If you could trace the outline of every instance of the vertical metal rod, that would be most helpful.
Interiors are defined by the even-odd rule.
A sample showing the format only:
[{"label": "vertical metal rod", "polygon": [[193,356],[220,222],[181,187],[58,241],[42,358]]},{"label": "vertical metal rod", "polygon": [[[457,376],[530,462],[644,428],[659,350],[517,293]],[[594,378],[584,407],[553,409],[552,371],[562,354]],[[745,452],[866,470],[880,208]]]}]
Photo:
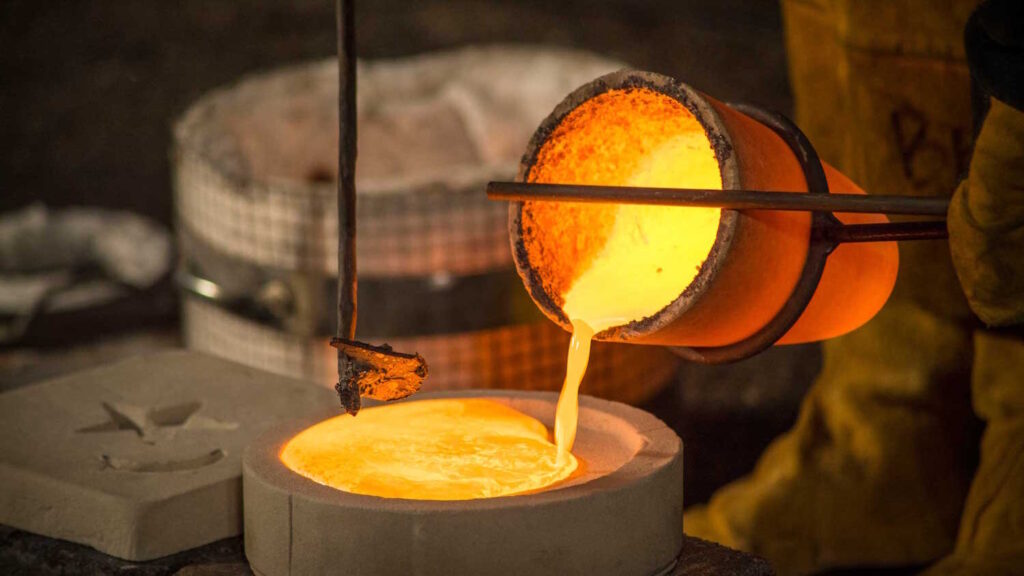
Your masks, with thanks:
[{"label": "vertical metal rod", "polygon": [[336,6],[339,76],[338,234],[338,314],[337,337],[351,340],[355,338],[357,289],[356,248],[356,201],[355,178],[357,149],[356,114],[356,87],[354,6],[355,0],[337,0]]}]

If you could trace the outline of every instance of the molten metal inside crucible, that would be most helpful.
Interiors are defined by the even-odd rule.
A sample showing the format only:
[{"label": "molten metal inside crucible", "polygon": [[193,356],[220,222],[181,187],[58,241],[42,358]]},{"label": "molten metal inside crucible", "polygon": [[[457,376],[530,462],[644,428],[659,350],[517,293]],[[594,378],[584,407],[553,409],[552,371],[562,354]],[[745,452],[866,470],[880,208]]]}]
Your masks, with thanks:
[{"label": "molten metal inside crucible", "polygon": [[[721,216],[721,209],[633,205],[526,202],[522,214],[523,239],[531,267],[538,272],[548,293],[572,320],[583,320],[597,331],[649,317],[673,301],[695,277],[714,244]],[[633,88],[607,91],[584,102],[563,119],[543,144],[529,173],[529,182],[684,188],[722,189],[722,178],[717,160],[705,130],[693,114],[676,99],[649,89]]]}]

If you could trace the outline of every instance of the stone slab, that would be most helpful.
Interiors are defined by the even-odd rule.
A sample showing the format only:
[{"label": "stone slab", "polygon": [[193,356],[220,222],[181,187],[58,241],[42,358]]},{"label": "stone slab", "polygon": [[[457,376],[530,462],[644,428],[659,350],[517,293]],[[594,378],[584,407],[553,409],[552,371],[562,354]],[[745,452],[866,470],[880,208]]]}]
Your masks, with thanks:
[{"label": "stone slab", "polygon": [[0,395],[0,522],[20,529],[91,546],[110,555],[135,561],[157,558],[242,533],[241,453],[250,440],[278,422],[300,418],[324,418],[338,412],[334,393],[315,385],[275,375],[196,352],[177,350],[127,360],[20,389]]}]

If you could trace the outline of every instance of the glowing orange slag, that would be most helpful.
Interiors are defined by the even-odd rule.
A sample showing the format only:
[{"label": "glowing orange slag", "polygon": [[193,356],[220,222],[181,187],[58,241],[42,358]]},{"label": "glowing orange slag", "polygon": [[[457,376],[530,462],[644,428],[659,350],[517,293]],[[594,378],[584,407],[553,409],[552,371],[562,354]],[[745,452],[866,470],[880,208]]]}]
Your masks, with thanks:
[{"label": "glowing orange slag", "polygon": [[570,455],[559,455],[555,445],[548,440],[548,431],[541,422],[508,406],[490,400],[461,398],[413,401],[364,409],[355,417],[343,415],[319,423],[294,436],[283,449],[280,458],[288,468],[319,483],[347,492],[391,498],[430,500],[464,500],[512,495],[542,489],[567,478],[577,469],[578,461]]},{"label": "glowing orange slag", "polygon": [[[522,236],[531,268],[537,271],[547,295],[559,305],[573,324],[566,378],[558,404],[555,436],[559,450],[566,454],[572,448],[578,415],[578,389],[587,366],[591,336],[608,328],[648,318],[673,302],[696,277],[716,241],[721,209],[630,205],[526,202],[522,210]],[[563,119],[540,148],[529,174],[530,182],[712,189],[722,189],[721,169],[705,129],[689,109],[672,97],[644,87],[606,91],[582,103]]]}]

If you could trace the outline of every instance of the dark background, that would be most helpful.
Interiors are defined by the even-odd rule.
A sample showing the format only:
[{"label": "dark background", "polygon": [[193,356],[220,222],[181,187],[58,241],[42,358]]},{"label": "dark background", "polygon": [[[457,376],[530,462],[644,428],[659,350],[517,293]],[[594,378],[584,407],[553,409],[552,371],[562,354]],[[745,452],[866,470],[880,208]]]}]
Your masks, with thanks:
[{"label": "dark background", "polygon": [[[335,53],[334,4],[331,0],[80,0],[74,1],[6,0],[0,4],[0,212],[38,201],[51,206],[92,205],[132,210],[171,226],[170,124],[201,94],[247,74]],[[774,0],[363,0],[357,5],[358,49],[363,58],[382,58],[477,43],[530,42],[587,49],[681,79],[721,99],[746,101],[786,113],[791,109],[779,8]],[[737,365],[715,368],[683,366],[677,382],[647,407],[678,429],[686,444],[687,503],[704,501],[714,487],[748,470],[765,444],[792,422],[799,397],[819,365],[816,346],[778,349]],[[0,353],[0,384],[17,385],[120,356],[176,343],[177,308],[169,281],[110,312],[38,326],[33,335],[38,346]]]},{"label": "dark background", "polygon": [[[204,92],[237,79],[241,75],[334,53],[334,3],[330,0],[107,0],[50,2],[35,0],[4,0],[0,10],[0,211],[38,200],[52,205],[89,204],[129,209],[170,224],[172,209],[168,155],[171,122]],[[474,43],[529,42],[584,48],[616,57],[639,67],[675,76],[721,99],[746,100],[786,112],[790,105],[778,4],[773,0],[368,0],[357,3],[358,51],[363,58],[395,56]]]}]

